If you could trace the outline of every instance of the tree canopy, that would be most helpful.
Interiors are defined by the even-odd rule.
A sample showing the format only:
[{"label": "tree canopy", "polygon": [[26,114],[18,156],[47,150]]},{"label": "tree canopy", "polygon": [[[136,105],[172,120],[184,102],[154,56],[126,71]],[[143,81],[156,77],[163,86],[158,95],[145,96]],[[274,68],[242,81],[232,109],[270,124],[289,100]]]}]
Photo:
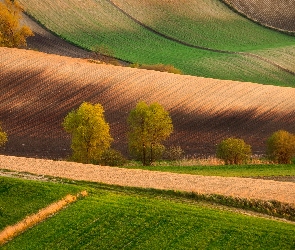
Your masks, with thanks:
[{"label": "tree canopy", "polygon": [[20,21],[22,17],[22,9],[17,1],[4,0],[2,3],[0,0],[0,46],[5,47],[22,47],[26,46],[26,40],[28,36],[33,36],[33,33],[29,27],[25,25],[20,25]]},{"label": "tree canopy", "polygon": [[134,156],[140,159],[144,165],[149,165],[159,156],[163,153],[164,145],[163,147],[162,142],[172,133],[173,129],[172,119],[170,118],[169,114],[161,105],[157,103],[153,103],[150,105],[148,105],[144,102],[139,102],[135,108],[130,112],[128,119],[129,130],[128,135],[128,141],[130,153]]},{"label": "tree canopy", "polygon": [[110,145],[113,140],[111,136],[109,131],[110,129],[108,124],[105,120],[103,107],[99,104],[92,104],[87,102],[83,102],[77,110],[71,111],[65,118],[63,122],[63,126],[66,131],[72,135],[72,142],[71,147],[73,151],[73,160],[84,163],[90,163],[94,161],[98,161],[104,152],[110,148]]},{"label": "tree canopy", "polygon": [[235,138],[228,138],[220,142],[217,146],[217,157],[225,161],[225,164],[240,164],[247,160],[251,155],[252,151],[251,150],[251,146],[245,143],[245,141],[241,139]]},{"label": "tree canopy", "polygon": [[288,164],[291,163],[291,159],[295,156],[295,135],[283,130],[280,130],[275,132],[268,138],[267,143],[267,153],[270,159],[276,163]]},{"label": "tree canopy", "polygon": [[0,125],[0,147],[4,146],[8,140],[7,135],[2,129],[1,127],[1,123]]}]

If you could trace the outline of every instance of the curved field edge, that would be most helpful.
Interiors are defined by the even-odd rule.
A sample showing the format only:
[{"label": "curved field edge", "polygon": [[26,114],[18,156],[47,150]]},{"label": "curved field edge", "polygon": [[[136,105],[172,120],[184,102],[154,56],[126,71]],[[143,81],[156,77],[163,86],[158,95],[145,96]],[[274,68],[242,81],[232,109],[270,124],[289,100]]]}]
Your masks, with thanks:
[{"label": "curved field edge", "polygon": [[[88,49],[93,49],[94,46],[104,44],[110,47],[115,53],[116,57],[129,61],[144,64],[171,64],[180,69],[186,74],[217,78],[220,79],[230,79],[242,81],[261,82],[259,83],[287,86],[294,86],[294,76],[289,74],[292,70],[289,63],[285,71],[281,71],[287,65],[272,65],[258,58],[246,58],[242,55],[226,55],[194,48],[190,48],[166,39],[145,29],[128,18],[106,2],[96,3],[90,2],[86,5],[76,6],[78,3],[73,3],[63,2],[61,9],[56,7],[60,4],[54,5],[51,3],[41,3],[35,4],[23,1],[23,4],[31,8],[27,11],[48,28],[63,38],[73,43]],[[84,10],[78,14],[75,7]],[[60,20],[62,15],[63,22],[55,22],[55,20]],[[58,12],[64,9],[68,11],[61,13]],[[95,16],[92,12],[98,13]],[[42,10],[46,6],[46,11]],[[92,20],[88,18],[92,15]],[[62,23],[63,26],[58,26]]]},{"label": "curved field edge", "polygon": [[22,19],[22,23],[30,27],[34,34],[34,36],[27,38],[27,49],[44,52],[45,53],[60,55],[65,56],[77,58],[92,58],[94,53],[76,46],[66,41],[54,34],[50,31],[40,24],[34,19],[23,13]]},{"label": "curved field edge", "polygon": [[262,179],[284,180],[286,181],[295,182],[295,164],[286,165],[266,164],[262,164],[254,165],[256,164],[246,165],[216,165],[218,166],[211,165],[203,166],[199,165],[189,166],[177,166],[177,161],[175,166],[169,166],[169,162],[163,163],[159,162],[160,166],[149,166],[131,165],[123,166],[124,168],[133,169],[139,169],[155,171],[159,171],[177,173],[189,174],[209,176],[237,177],[264,178]]},{"label": "curved field edge", "polygon": [[76,108],[84,101],[102,104],[105,110],[106,120],[110,125],[115,147],[127,155],[127,118],[130,111],[140,99],[149,102],[159,102],[171,114],[174,127],[174,132],[165,145],[180,145],[186,153],[191,155],[195,154],[202,155],[215,154],[215,145],[224,138],[232,136],[244,138],[252,147],[254,153],[261,154],[265,153],[265,140],[276,130],[283,129],[294,132],[294,101],[295,89],[240,82],[228,81],[180,75],[121,67],[93,64],[81,59],[77,59],[45,54],[34,51],[0,48],[0,64],[1,68],[0,81],[3,92],[0,113],[3,128],[10,138],[4,152],[11,154],[23,156],[39,156],[53,158],[65,158],[70,152],[69,136],[63,131],[61,124],[67,113]]},{"label": "curved field edge", "polygon": [[112,167],[100,166],[61,161],[52,161],[39,159],[15,157],[1,156],[1,168],[14,171],[31,173],[39,175],[53,176],[58,177],[65,178],[77,181],[88,181],[104,183],[114,185],[144,188],[149,188],[167,190],[173,190],[207,195],[208,194],[215,194],[223,196],[228,196],[236,198],[269,201],[274,201],[294,205],[294,201],[295,193],[294,194],[295,183],[287,182],[276,182],[271,180],[267,180],[232,177],[202,176],[197,175],[169,173],[165,172],[150,171],[137,169],[128,169]]},{"label": "curved field edge", "polygon": [[272,29],[285,33],[292,35],[295,35],[295,27],[292,22],[294,15],[294,8],[295,6],[293,2],[284,0],[282,1],[262,1],[252,0],[248,1],[240,0],[220,0],[223,2],[235,11],[253,21],[259,24]]},{"label": "curved field edge", "polygon": [[[271,53],[267,53],[267,50],[276,51],[284,47],[289,53],[293,53],[294,49],[293,45],[295,38],[266,29],[250,22],[230,11],[227,7],[215,0],[208,1],[172,2],[159,3],[153,0],[146,2],[137,3],[133,0],[122,1],[120,0],[108,0],[112,5],[129,18],[140,25],[154,33],[170,40],[189,47],[211,51],[217,53],[238,54],[253,57],[278,67],[282,70],[294,74],[294,64],[284,56],[271,57]],[[266,51],[262,54],[259,50]]]},{"label": "curved field edge", "polygon": [[[160,191],[148,189],[138,189],[112,186],[93,183],[79,182],[74,185],[89,190],[90,196],[80,200],[51,218],[29,230],[2,247],[6,249],[21,249],[25,245],[31,248],[80,248],[84,247],[106,249],[117,247],[149,249],[157,247],[166,248],[193,247],[197,246],[220,247],[228,246],[242,248],[256,247],[261,246],[268,249],[275,249],[280,241],[280,249],[288,249],[293,247],[294,228],[293,224],[261,218],[257,218],[258,214],[252,214],[242,215],[237,211],[214,205],[200,202],[201,198],[194,197],[189,194],[176,193],[172,191]],[[60,188],[65,184],[59,184]]]}]

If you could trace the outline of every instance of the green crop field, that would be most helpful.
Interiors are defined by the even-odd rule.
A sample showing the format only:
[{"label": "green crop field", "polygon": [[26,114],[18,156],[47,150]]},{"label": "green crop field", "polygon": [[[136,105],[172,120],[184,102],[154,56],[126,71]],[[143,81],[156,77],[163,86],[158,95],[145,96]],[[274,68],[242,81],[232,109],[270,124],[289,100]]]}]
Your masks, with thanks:
[{"label": "green crop field", "polygon": [[[171,64],[180,69],[186,74],[223,79],[246,81],[283,86],[295,86],[295,76],[287,70],[295,71],[294,57],[289,54],[294,51],[295,38],[264,28],[245,19],[233,12],[217,0],[205,1],[192,1],[188,4],[181,5],[180,11],[168,1],[164,4],[154,4],[154,1],[150,0],[146,6],[129,1],[103,1],[88,0],[84,1],[52,1],[20,0],[27,12],[47,28],[63,38],[77,45],[92,50],[95,46],[106,45],[113,51],[116,57],[132,62],[143,64]],[[214,49],[254,53],[271,61],[265,61],[259,58],[243,54],[232,54],[210,51],[186,45],[183,42],[196,46],[202,46]],[[140,15],[145,7],[147,11],[145,15]],[[203,9],[207,9],[206,15],[202,14]],[[127,13],[121,11],[118,6],[126,11]],[[143,19],[138,21],[141,16]]]},{"label": "green crop field", "polygon": [[275,177],[282,176],[295,176],[295,164],[289,165],[264,165],[230,165],[208,166],[161,166],[141,166],[137,165],[129,166],[125,166],[125,168],[134,169],[140,169],[156,171],[169,172],[185,174],[191,174],[209,176],[239,177],[258,177],[277,176]]},{"label": "green crop field", "polygon": [[[173,196],[157,195],[152,191],[147,193],[134,190],[91,184],[91,188],[87,183],[80,183],[72,189],[86,187],[90,192],[89,196],[76,202],[52,217],[25,232],[3,246],[2,249],[28,249],[168,249],[295,249],[295,228],[294,224],[246,215],[212,206],[206,203],[193,202],[182,198],[173,198]],[[70,188],[62,184],[54,184],[54,190],[51,183],[43,183],[42,188],[51,191],[46,195],[53,196],[57,193],[62,193]],[[27,181],[28,189],[24,184],[23,189],[40,190],[40,182]],[[30,196],[23,203],[30,205],[35,196]],[[5,179],[7,185],[13,185],[16,180]],[[16,193],[13,197],[8,196],[4,199],[19,199]]]},{"label": "green crop field", "polygon": [[59,185],[52,183],[35,182],[24,180],[15,179],[3,177],[0,177],[0,230],[19,221],[27,215],[35,213],[40,209],[62,198],[68,194],[74,194],[82,190],[78,187],[66,185]]},{"label": "green crop field", "polygon": [[283,46],[294,45],[295,37],[290,36],[276,32],[267,28],[262,27],[235,13],[219,0],[167,1],[147,0],[149,1],[123,0],[111,0],[116,6],[143,24],[165,35],[187,43],[193,45],[220,50],[241,52],[242,51],[254,51],[263,48],[279,48]]}]

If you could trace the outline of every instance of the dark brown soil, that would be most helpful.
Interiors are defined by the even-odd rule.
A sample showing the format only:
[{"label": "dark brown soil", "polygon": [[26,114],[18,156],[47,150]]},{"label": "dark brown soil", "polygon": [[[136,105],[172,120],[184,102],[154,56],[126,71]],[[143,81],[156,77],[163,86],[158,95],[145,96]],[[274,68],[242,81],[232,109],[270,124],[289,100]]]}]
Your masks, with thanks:
[{"label": "dark brown soil", "polygon": [[254,154],[263,154],[265,150],[265,142],[268,136],[276,130],[283,129],[294,132],[295,117],[294,113],[295,99],[295,89],[247,83],[201,78],[190,76],[184,76],[158,72],[90,63],[84,60],[45,54],[34,51],[0,48],[0,81],[2,91],[1,95],[0,118],[3,129],[9,134],[9,141],[5,149],[0,150],[3,154],[60,159],[70,154],[70,138],[63,130],[61,124],[67,113],[78,106],[84,101],[102,104],[105,110],[106,121],[109,122],[114,140],[113,146],[127,155],[127,115],[140,99],[149,102],[159,102],[170,112],[174,125],[174,132],[165,145],[180,145],[188,155],[210,155],[215,154],[216,144],[226,137],[237,137],[242,138],[252,146]]}]

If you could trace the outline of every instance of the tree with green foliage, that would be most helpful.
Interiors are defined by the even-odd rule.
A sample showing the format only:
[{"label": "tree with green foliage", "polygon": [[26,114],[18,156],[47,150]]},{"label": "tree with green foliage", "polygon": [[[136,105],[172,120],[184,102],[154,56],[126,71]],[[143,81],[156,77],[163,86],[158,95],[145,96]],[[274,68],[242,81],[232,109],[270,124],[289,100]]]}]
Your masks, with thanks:
[{"label": "tree with green foliage", "polygon": [[33,36],[33,33],[29,27],[25,25],[20,25],[20,21],[22,17],[22,10],[18,2],[16,1],[4,0],[2,3],[0,0],[0,47],[22,47],[26,46],[26,40],[28,36]]},{"label": "tree with green foliage", "polygon": [[0,147],[2,147],[6,144],[8,140],[7,133],[2,130],[1,123],[0,125]]},{"label": "tree with green foliage", "polygon": [[110,148],[110,145],[113,140],[111,136],[109,131],[110,129],[108,124],[105,120],[103,107],[99,104],[93,105],[87,102],[83,102],[77,110],[73,110],[66,116],[63,122],[63,126],[66,131],[72,135],[72,142],[71,147],[73,151],[73,160],[84,163],[91,163],[94,161],[98,161],[104,152]]},{"label": "tree with green foliage", "polygon": [[284,164],[288,164],[291,163],[291,159],[295,156],[295,135],[283,130],[281,130],[274,132],[267,140],[267,154],[269,158],[270,159],[276,163]]},{"label": "tree with green foliage", "polygon": [[217,145],[217,157],[223,160],[224,160],[226,165],[231,164],[235,164],[237,165],[242,163],[249,159],[251,155],[251,146],[245,143],[244,140],[235,138],[227,138]]},{"label": "tree with green foliage", "polygon": [[152,103],[151,105],[147,105],[145,102],[141,101],[137,105],[130,113],[128,119],[129,130],[128,135],[128,140],[130,153],[142,161],[143,165],[151,165],[156,159],[160,157],[164,151],[164,147],[162,144],[163,141],[169,137],[173,130],[172,120],[169,115],[169,114],[160,104],[156,103]]}]

